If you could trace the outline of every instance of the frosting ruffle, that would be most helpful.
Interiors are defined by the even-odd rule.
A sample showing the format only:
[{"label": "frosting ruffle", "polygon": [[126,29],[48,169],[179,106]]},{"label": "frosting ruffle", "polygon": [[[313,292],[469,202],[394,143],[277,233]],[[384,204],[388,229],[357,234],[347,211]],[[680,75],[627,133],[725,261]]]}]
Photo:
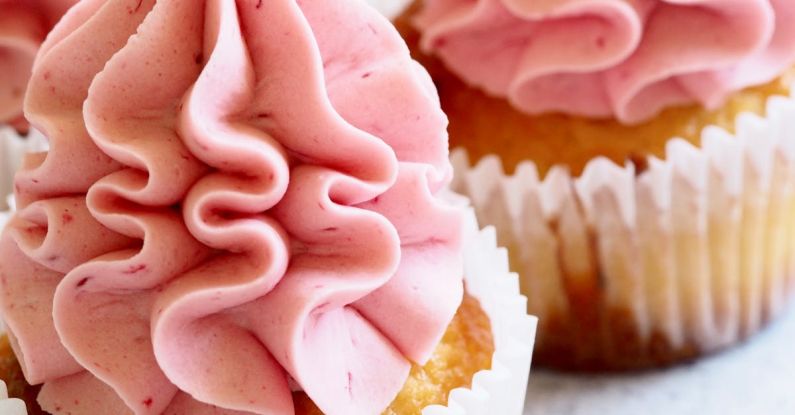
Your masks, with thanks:
[{"label": "frosting ruffle", "polygon": [[25,125],[22,116],[22,106],[24,94],[27,85],[35,55],[40,45],[48,33],[63,15],[77,0],[0,0],[0,123],[12,123],[19,126]]},{"label": "frosting ruffle", "polygon": [[424,6],[415,21],[422,31],[421,45],[424,51],[438,55],[450,69],[465,80],[493,95],[507,98],[517,109],[530,114],[558,112],[591,117],[612,117],[626,123],[637,123],[651,118],[668,106],[697,103],[709,108],[720,106],[728,94],[746,87],[771,81],[795,61],[795,2],[788,0],[568,0],[537,2],[514,0],[424,0]]},{"label": "frosting ruffle", "polygon": [[297,2],[293,0],[120,1],[85,0],[72,9],[42,47],[26,99],[26,116],[52,140],[49,154],[29,157],[15,179],[19,209],[0,241],[1,301],[14,347],[30,383],[44,385],[38,401],[51,413],[222,414],[292,414],[291,386],[299,386],[328,414],[377,413],[388,405],[403,385],[412,362],[422,363],[429,357],[459,305],[463,292],[459,210],[447,206],[435,196],[451,179],[443,114],[428,74],[409,57],[408,50],[388,21],[360,2]]}]

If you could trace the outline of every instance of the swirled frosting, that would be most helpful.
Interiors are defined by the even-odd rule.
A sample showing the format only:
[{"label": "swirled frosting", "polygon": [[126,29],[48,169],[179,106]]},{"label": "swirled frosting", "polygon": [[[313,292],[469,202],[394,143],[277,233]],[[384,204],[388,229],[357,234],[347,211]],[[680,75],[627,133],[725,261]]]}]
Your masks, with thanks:
[{"label": "swirled frosting", "polygon": [[638,123],[654,116],[668,106],[697,103],[711,109],[719,106],[733,91],[772,80],[795,62],[795,2],[788,0],[561,0],[539,1],[505,0],[423,0],[424,5],[415,22],[422,32],[421,47],[425,52],[437,55],[459,77],[493,95],[507,98],[517,110],[532,114],[559,112],[591,117],[611,117],[626,123]]},{"label": "swirled frosting", "polygon": [[77,0],[0,0],[0,123],[22,123],[22,106],[24,93],[30,74],[34,58],[41,43],[60,18]]},{"label": "swirled frosting", "polygon": [[415,62],[391,24],[360,1],[230,0],[180,1],[130,0],[84,0],[71,10],[41,48],[26,99],[26,116],[52,140],[49,154],[29,157],[14,181],[20,208],[0,240],[0,303],[28,382],[44,384],[38,401],[52,414],[293,414],[292,389],[301,388],[327,414],[373,414],[385,409],[406,381],[411,363],[427,361],[463,297],[459,212],[433,196],[450,180],[445,119],[428,74]]}]

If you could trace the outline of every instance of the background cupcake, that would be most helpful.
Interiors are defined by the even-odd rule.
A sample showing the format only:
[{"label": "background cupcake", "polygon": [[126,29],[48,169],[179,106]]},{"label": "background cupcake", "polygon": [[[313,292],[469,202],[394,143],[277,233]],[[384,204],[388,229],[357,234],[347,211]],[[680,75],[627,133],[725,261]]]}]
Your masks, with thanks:
[{"label": "background cupcake", "polygon": [[29,151],[42,151],[46,142],[39,134],[31,133],[33,137],[28,141],[28,125],[23,116],[23,99],[35,56],[48,33],[76,0],[0,0],[0,211],[7,209],[6,196],[11,193],[13,172],[18,168],[23,153]]},{"label": "background cupcake", "polygon": [[[482,412],[485,407],[515,414],[522,410],[534,329],[515,279],[507,274],[504,251],[495,251],[493,233],[479,235],[472,219],[464,235],[464,209],[441,198],[451,178],[444,116],[426,72],[410,58],[407,48],[389,22],[361,2],[223,1],[190,2],[132,1],[81,1],[49,36],[53,46],[38,56],[26,100],[26,117],[51,140],[49,153],[28,155],[15,179],[16,212],[0,238],[0,303],[12,346],[29,385],[42,385],[37,401],[51,414],[146,413],[166,414],[315,413],[413,413]],[[463,261],[465,246],[477,253]]]},{"label": "background cupcake", "polygon": [[424,0],[416,3],[396,22],[416,55],[431,72],[450,120],[451,145],[464,149],[453,156],[459,173],[453,187],[472,197],[481,222],[497,225],[500,243],[509,247],[513,269],[520,272],[531,312],[540,316],[538,363],[574,369],[618,369],[664,365],[720,349],[754,333],[780,311],[790,293],[795,262],[794,200],[795,166],[794,104],[789,89],[795,53],[795,3],[784,1],[699,1],[583,2],[561,1],[540,4],[508,0],[448,1]]},{"label": "background cupcake", "polygon": [[64,14],[77,0],[0,0],[0,124],[10,124],[23,131],[27,129],[27,123],[22,115],[22,106],[23,98],[35,56],[46,36]]}]

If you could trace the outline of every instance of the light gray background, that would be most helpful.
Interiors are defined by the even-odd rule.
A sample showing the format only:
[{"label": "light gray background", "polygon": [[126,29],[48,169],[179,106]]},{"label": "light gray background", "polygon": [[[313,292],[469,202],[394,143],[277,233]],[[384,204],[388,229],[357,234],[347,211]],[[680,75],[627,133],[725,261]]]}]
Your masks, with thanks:
[{"label": "light gray background", "polygon": [[525,415],[772,415],[795,415],[795,326],[795,309],[791,308],[788,313],[768,329],[746,343],[717,355],[692,364],[668,370],[621,376],[572,376],[540,371],[531,372]]},{"label": "light gray background", "polygon": [[[795,415],[795,308],[781,320],[751,341],[721,354],[702,360],[697,363],[668,370],[621,376],[575,376],[536,371],[531,373],[525,415],[764,415]],[[368,0],[390,17],[399,11],[408,0]]]}]

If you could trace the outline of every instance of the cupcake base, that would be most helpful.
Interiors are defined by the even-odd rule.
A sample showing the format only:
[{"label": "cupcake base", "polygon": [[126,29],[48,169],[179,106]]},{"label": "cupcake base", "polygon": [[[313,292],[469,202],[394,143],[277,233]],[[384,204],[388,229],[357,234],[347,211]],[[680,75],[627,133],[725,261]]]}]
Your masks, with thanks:
[{"label": "cupcake base", "polygon": [[795,210],[795,161],[778,146],[791,130],[778,126],[782,120],[795,120],[795,103],[784,99],[772,101],[769,119],[741,117],[736,138],[714,128],[705,132],[702,149],[677,139],[670,142],[666,161],[652,159],[647,171],[639,172],[632,163],[622,168],[605,159],[595,159],[580,177],[572,177],[564,169],[554,169],[541,181],[533,164],[521,164],[514,175],[506,176],[497,157],[490,157],[471,168],[464,151],[455,151],[453,158],[459,175],[454,187],[471,198],[481,221],[497,226],[499,243],[509,248],[512,268],[520,272],[523,292],[528,296],[528,311],[541,319],[535,357],[538,365],[561,369],[589,371],[633,370],[672,365],[716,352],[751,337],[779,315],[795,289]]},{"label": "cupcake base", "polygon": [[[540,365],[565,371],[602,372],[636,370],[666,367],[695,360],[699,357],[720,350],[701,350],[693,344],[674,346],[663,333],[652,334],[647,340],[636,328],[629,311],[616,309],[604,311],[601,316],[594,318],[585,317],[580,321],[572,321],[571,316],[552,317],[541,323],[540,328],[544,333],[544,342],[539,344],[535,357]],[[582,320],[594,320],[595,327],[587,327]]]}]

